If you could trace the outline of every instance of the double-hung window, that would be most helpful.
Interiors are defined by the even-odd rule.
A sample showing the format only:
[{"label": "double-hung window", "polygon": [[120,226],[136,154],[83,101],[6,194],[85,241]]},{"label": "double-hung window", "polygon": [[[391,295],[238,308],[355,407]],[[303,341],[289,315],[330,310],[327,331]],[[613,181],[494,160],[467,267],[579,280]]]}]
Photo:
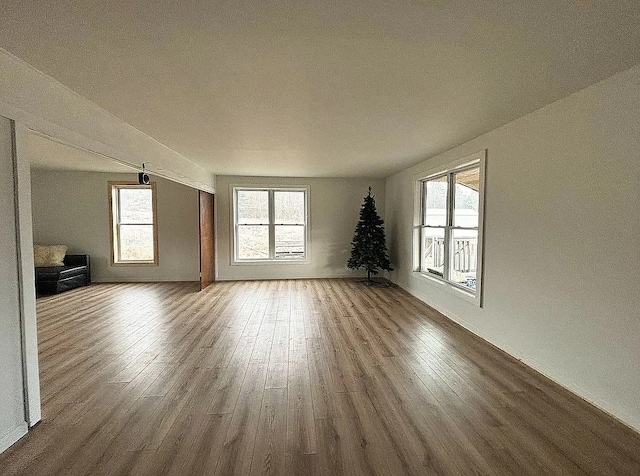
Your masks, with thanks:
[{"label": "double-hung window", "polygon": [[469,157],[462,159],[419,180],[417,184],[417,207],[419,211],[414,235],[417,242],[416,250],[415,269],[423,275],[442,282],[455,291],[460,291],[480,306],[482,251],[482,226],[483,218],[485,150]]},{"label": "double-hung window", "polygon": [[308,190],[304,188],[267,188],[233,187],[234,216],[234,253],[236,262],[269,261],[306,261],[308,251],[307,240],[307,202]]},{"label": "double-hung window", "polygon": [[109,182],[109,192],[111,235],[111,262],[115,265],[134,265],[153,266],[158,264],[156,196],[155,181],[148,185],[142,185],[130,182]]}]

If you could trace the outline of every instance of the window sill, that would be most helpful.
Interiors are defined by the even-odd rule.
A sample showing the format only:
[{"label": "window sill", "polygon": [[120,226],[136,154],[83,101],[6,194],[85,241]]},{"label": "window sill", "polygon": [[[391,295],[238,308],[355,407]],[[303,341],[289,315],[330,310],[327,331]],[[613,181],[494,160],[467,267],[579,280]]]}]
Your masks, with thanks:
[{"label": "window sill", "polygon": [[468,302],[478,307],[482,307],[480,295],[480,289],[477,290],[475,294],[452,284],[439,277],[426,274],[419,271],[413,271],[412,276],[419,280],[436,286],[441,290]]},{"label": "window sill", "polygon": [[232,266],[261,266],[286,265],[299,265],[308,264],[310,260],[306,259],[272,260],[232,260],[231,263]]},{"label": "window sill", "polygon": [[155,262],[113,262],[112,261],[111,266],[120,267],[157,267],[159,263]]}]

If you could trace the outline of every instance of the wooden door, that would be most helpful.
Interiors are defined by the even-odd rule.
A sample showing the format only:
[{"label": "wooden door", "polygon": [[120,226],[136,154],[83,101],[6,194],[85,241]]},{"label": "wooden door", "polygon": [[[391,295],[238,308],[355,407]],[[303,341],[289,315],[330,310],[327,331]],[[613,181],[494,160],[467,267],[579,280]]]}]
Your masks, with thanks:
[{"label": "wooden door", "polygon": [[200,289],[202,290],[215,281],[215,256],[214,233],[214,195],[203,191],[199,191],[199,232],[200,254]]}]

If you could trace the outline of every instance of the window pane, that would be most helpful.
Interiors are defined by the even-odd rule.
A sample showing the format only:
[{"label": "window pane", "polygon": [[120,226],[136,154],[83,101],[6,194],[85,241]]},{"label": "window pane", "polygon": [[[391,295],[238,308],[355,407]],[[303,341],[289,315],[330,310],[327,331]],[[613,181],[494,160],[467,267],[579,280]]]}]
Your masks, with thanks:
[{"label": "window pane", "polygon": [[120,260],[127,261],[154,261],[154,248],[153,225],[120,225]]},{"label": "window pane", "polygon": [[469,169],[455,174],[455,201],[454,226],[463,227],[478,227],[479,193],[479,168]]},{"label": "window pane", "polygon": [[145,223],[149,224],[153,223],[152,192],[151,188],[119,188],[120,223],[138,224]]},{"label": "window pane", "polygon": [[259,226],[249,226],[239,225],[237,235],[237,245],[238,259],[269,259],[269,228],[267,225]]},{"label": "window pane", "polygon": [[300,258],[304,257],[304,241],[305,227],[296,225],[288,225],[284,226],[275,226],[275,254],[276,258],[284,258],[288,257],[293,258]]},{"label": "window pane", "polygon": [[269,224],[269,195],[268,191],[239,190],[237,193],[237,221],[241,224]]},{"label": "window pane", "polygon": [[275,223],[280,224],[304,224],[305,220],[305,210],[304,199],[305,193],[301,191],[274,191]]},{"label": "window pane", "polygon": [[425,208],[424,225],[429,226],[446,226],[447,222],[446,216],[447,200],[447,193],[448,185],[446,176],[435,179],[426,181],[424,191],[426,195],[425,200]]},{"label": "window pane", "polygon": [[439,275],[442,276],[445,261],[444,252],[444,230],[440,228],[421,228],[421,256],[420,267],[421,271]]},{"label": "window pane", "polygon": [[450,280],[469,288],[475,291],[476,285],[477,255],[477,250],[478,234],[477,230],[453,230],[452,239],[451,252],[452,268],[450,274]]}]

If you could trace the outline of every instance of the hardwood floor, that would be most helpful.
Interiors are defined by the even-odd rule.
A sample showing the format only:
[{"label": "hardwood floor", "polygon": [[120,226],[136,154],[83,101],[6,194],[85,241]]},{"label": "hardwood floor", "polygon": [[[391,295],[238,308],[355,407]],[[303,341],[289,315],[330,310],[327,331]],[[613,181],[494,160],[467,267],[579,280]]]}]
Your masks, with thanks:
[{"label": "hardwood floor", "polygon": [[474,336],[398,288],[370,288],[346,279],[216,283],[199,294],[195,284],[153,284],[97,285],[38,300],[39,342],[44,420],[23,439],[0,457],[0,474],[122,474],[145,475],[176,474],[370,475],[487,474],[495,475],[583,474],[640,475],[640,436],[593,407]]}]

